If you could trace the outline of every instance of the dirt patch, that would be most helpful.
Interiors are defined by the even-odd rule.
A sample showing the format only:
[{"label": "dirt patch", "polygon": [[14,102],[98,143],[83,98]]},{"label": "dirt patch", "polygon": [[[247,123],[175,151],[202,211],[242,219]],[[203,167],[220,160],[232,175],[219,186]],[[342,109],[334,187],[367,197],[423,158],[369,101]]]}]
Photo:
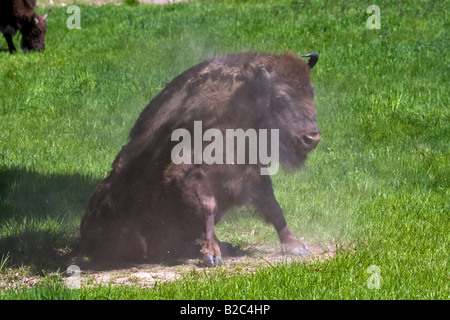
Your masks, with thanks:
[{"label": "dirt patch", "polygon": [[[134,285],[142,287],[151,287],[157,282],[164,282],[176,280],[190,274],[201,274],[213,272],[216,268],[206,268],[200,259],[185,259],[173,262],[169,265],[157,264],[142,264],[117,266],[114,268],[107,266],[80,265],[81,271],[81,286],[90,285]],[[308,257],[290,256],[281,255],[279,246],[259,246],[236,256],[224,257],[222,262],[221,271],[229,272],[230,274],[243,273],[252,273],[261,268],[270,267],[280,263],[291,263],[294,261],[305,263],[310,263],[316,261],[323,261],[331,258],[335,256],[335,246],[331,245],[324,247],[317,245],[308,245],[311,253]]]},{"label": "dirt patch", "polygon": [[17,287],[28,287],[28,288],[36,285],[38,281],[38,277],[36,276],[28,276],[22,275],[17,272],[15,272],[4,276],[0,276],[0,290],[8,290]]},{"label": "dirt patch", "polygon": [[[221,273],[232,275],[241,274],[251,274],[262,268],[271,267],[280,263],[288,264],[294,261],[307,264],[332,258],[336,255],[336,247],[332,244],[324,246],[307,244],[311,253],[308,257],[291,256],[282,256],[279,245],[267,246],[252,246],[247,249],[239,249],[231,256],[223,257],[222,266],[218,268],[206,268],[200,258],[181,259],[164,263],[132,264],[134,263],[107,265],[95,264],[78,257],[67,260],[67,265],[75,265],[79,271],[79,283],[81,287],[101,285],[134,285],[140,287],[151,287],[158,283],[173,281],[194,275],[203,276],[220,269]],[[30,288],[45,282],[52,278],[69,286],[70,279],[65,270],[49,273],[44,276],[30,275],[26,268],[10,269],[0,275],[0,290],[25,287]]]}]

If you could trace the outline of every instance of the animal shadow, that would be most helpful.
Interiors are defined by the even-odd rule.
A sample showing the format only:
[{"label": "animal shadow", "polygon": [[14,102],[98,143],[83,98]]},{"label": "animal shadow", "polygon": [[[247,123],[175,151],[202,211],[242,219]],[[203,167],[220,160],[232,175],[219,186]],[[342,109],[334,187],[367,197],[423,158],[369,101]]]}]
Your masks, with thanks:
[{"label": "animal shadow", "polygon": [[87,205],[90,196],[99,180],[78,174],[69,175],[53,174],[44,174],[22,168],[0,168],[0,258],[7,259],[7,266],[26,266],[39,273],[43,270],[54,270],[58,268],[66,268],[68,262],[76,254],[79,238],[79,223]]}]

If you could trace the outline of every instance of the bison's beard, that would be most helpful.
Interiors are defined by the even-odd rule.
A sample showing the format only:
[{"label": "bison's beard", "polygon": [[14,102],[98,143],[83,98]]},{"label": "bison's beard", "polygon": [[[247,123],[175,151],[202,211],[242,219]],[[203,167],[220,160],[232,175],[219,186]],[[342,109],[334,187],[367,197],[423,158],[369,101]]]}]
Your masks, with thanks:
[{"label": "bison's beard", "polygon": [[282,166],[286,169],[291,171],[295,171],[299,170],[303,167],[305,162],[307,158],[307,152],[303,150],[295,143],[291,143],[290,145],[280,144],[280,162]]}]

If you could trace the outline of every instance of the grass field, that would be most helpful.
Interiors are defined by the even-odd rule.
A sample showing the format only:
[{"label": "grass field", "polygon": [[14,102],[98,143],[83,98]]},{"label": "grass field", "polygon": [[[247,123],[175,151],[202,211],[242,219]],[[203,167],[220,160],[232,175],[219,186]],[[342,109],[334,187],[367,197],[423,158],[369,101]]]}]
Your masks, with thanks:
[{"label": "grass field", "polygon": [[[216,2],[200,1],[163,6],[139,5],[81,6],[81,29],[69,29],[67,8],[54,6],[48,20],[48,31],[45,52],[9,55],[4,39],[0,43],[0,299],[449,299],[450,127],[449,123],[450,31],[447,1],[376,1],[381,10],[381,29],[367,29],[366,22],[370,15],[365,11],[372,2],[350,1],[229,1]],[[244,50],[256,50],[280,53],[287,51],[303,54],[316,51],[321,57],[312,72],[322,142],[311,154],[304,170],[295,174],[280,172],[273,177],[275,192],[291,229],[308,243],[336,247],[336,256],[324,261],[284,263],[257,269],[251,273],[223,267],[205,272],[188,272],[176,281],[157,283],[154,287],[93,285],[71,290],[65,286],[63,274],[77,246],[80,220],[95,186],[105,177],[116,154],[127,141],[128,133],[143,108],[173,77],[193,65],[214,55]],[[277,233],[257,216],[245,209],[234,211],[216,227],[219,238],[244,247],[263,244],[277,245]],[[374,265],[381,269],[379,289],[368,287],[367,281],[373,274],[367,269]],[[24,285],[20,278],[34,276],[39,280],[31,287]],[[43,13],[48,9],[41,7],[36,10]]]}]

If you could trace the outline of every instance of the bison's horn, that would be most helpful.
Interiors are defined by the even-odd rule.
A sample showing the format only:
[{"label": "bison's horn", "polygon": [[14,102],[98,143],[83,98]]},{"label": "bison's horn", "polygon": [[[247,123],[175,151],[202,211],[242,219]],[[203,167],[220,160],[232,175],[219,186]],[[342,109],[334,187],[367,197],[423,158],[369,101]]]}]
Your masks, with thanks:
[{"label": "bison's horn", "polygon": [[45,15],[43,17],[44,20],[46,20],[48,16],[51,11],[51,9],[49,9]]},{"label": "bison's horn", "polygon": [[308,65],[310,68],[311,69],[314,67],[317,62],[319,57],[318,58],[318,53],[314,52],[301,56],[304,57],[309,57]]}]

